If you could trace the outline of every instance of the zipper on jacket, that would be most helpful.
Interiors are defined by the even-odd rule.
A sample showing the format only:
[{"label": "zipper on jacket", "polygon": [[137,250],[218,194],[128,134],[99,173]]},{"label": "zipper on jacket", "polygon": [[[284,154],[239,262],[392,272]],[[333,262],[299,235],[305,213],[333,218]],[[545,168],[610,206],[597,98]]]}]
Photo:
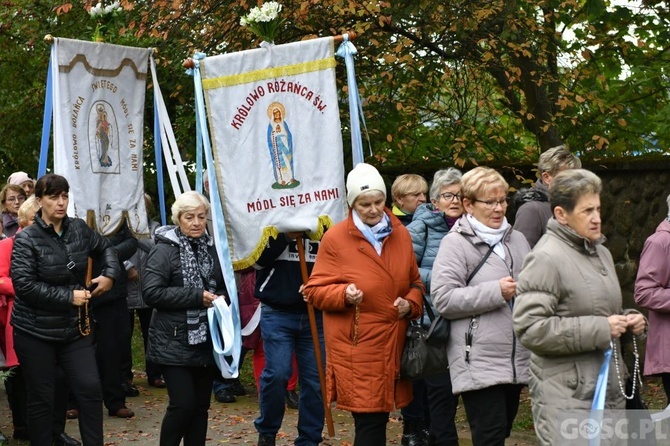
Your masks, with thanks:
[{"label": "zipper on jacket", "polygon": [[177,337],[177,328],[175,325],[174,330],[174,337]]},{"label": "zipper on jacket", "polygon": [[466,363],[470,364],[470,353],[474,338],[474,333],[478,326],[478,321],[476,315],[471,317],[468,329],[465,334],[465,359]]}]

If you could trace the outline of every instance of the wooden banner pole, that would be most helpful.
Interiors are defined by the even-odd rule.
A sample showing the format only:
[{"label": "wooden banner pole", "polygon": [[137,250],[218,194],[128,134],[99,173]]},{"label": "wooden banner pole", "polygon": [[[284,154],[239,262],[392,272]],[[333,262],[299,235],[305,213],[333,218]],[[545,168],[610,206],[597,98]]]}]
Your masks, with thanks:
[{"label": "wooden banner pole", "polygon": [[[308,313],[312,337],[314,346],[318,372],[325,415],[327,430],[329,436],[333,438],[335,434],[331,409],[328,403],[324,369],[320,344],[314,308],[312,304],[307,303]],[[302,276],[303,284],[307,284],[308,276],[304,245],[302,239],[302,233],[296,239]]]}]

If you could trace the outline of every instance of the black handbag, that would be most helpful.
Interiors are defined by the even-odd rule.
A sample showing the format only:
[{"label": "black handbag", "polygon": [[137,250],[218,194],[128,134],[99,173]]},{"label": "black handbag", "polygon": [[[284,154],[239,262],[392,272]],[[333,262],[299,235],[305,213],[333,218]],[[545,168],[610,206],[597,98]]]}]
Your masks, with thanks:
[{"label": "black handbag", "polygon": [[[425,309],[430,321],[430,326],[426,327],[416,320],[411,322],[406,333],[406,343],[401,357],[400,374],[401,379],[418,379],[446,372],[448,368],[448,361],[446,353],[450,330],[450,320],[435,314],[428,300],[423,296]],[[465,283],[468,284],[481,268],[493,251],[492,245],[475,268],[469,275]]]},{"label": "black handbag", "polygon": [[441,345],[445,347],[449,339],[450,327],[450,320],[444,318],[440,315],[435,315],[431,306],[424,297],[424,301],[425,309],[430,321],[430,326],[426,333],[427,341],[430,345],[437,346]]},{"label": "black handbag", "polygon": [[446,348],[446,343],[436,345],[428,342],[428,329],[417,321],[412,321],[408,327],[407,332],[404,350],[401,358],[400,371],[400,377],[403,379],[420,379],[429,376],[446,372],[448,368],[448,364]]}]

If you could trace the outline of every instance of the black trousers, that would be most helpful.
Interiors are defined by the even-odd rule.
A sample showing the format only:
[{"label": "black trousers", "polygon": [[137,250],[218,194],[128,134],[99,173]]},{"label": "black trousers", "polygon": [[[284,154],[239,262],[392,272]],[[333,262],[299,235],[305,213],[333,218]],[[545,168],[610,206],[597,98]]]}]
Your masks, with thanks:
[{"label": "black trousers", "polygon": [[110,414],[114,414],[118,410],[125,407],[125,394],[121,385],[124,380],[121,375],[121,362],[124,343],[129,342],[129,332],[127,310],[127,303],[125,299],[118,299],[93,308],[92,313],[95,323],[94,335],[96,344],[96,358],[102,387],[104,403]]},{"label": "black trousers", "polygon": [[474,446],[504,446],[505,440],[510,434],[513,422],[518,410],[520,395],[523,386],[514,384],[501,384],[474,391],[463,392],[461,395],[466,413],[469,422]]},{"label": "black trousers", "polygon": [[14,429],[25,430],[27,431],[27,391],[25,381],[23,375],[23,369],[19,366],[11,368],[11,374],[5,379],[4,383],[12,416],[12,418]]},{"label": "black trousers", "polygon": [[146,354],[148,338],[148,332],[151,318],[153,312],[153,308],[140,308],[138,309],[128,309],[128,315],[129,327],[130,329],[128,341],[122,347],[122,358],[121,365],[122,379],[128,381],[132,381],[133,377],[132,366],[132,343],[131,341],[135,325],[135,314],[139,320],[143,341],[145,356],[145,367],[148,384],[155,380],[161,378],[161,374],[160,367],[156,364],[146,359]]},{"label": "black trousers", "polygon": [[[55,426],[60,423],[54,419],[55,398],[64,401],[65,395],[55,396],[57,381],[57,364],[61,368],[65,375],[69,387],[80,409],[79,428],[82,441],[85,446],[103,446],[102,402],[100,382],[96,365],[92,337],[88,336],[66,343],[45,341],[14,329],[14,345],[20,363],[27,388],[27,420],[31,446],[52,446]],[[58,417],[65,412],[60,409]]]},{"label": "black trousers", "polygon": [[355,433],[354,446],[386,446],[386,427],[389,417],[389,412],[380,412],[378,413],[351,413],[354,419],[355,429]]},{"label": "black trousers", "polygon": [[458,403],[458,396],[453,395],[450,373],[447,369],[447,373],[432,376],[425,378],[425,385],[427,390],[430,419],[436,421],[430,423],[429,428],[430,434],[433,440],[432,446],[458,446],[458,434],[456,426],[455,419]]},{"label": "black trousers", "polygon": [[421,423],[428,428],[430,421],[428,407],[428,398],[426,390],[426,385],[424,379],[417,379],[412,382],[413,400],[405,407],[401,408],[401,413],[404,424],[413,423]]},{"label": "black trousers", "polygon": [[160,446],[178,446],[183,438],[183,446],[200,446],[205,445],[207,431],[208,413],[210,405],[213,377],[218,370],[216,366],[208,367],[195,367],[160,365],[165,380],[169,398],[169,403],[161,425]]}]

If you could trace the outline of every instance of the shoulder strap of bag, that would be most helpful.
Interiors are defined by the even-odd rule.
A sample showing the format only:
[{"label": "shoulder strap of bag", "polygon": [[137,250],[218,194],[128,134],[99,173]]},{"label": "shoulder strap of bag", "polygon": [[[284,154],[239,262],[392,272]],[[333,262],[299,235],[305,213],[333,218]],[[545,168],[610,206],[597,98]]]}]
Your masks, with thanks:
[{"label": "shoulder strap of bag", "polygon": [[56,240],[52,235],[46,235],[49,242],[58,247],[58,249],[62,250],[67,258],[68,262],[66,266],[69,271],[76,279],[79,284],[86,288],[81,279],[76,272],[76,263],[72,259],[69,253],[64,245],[58,240]]},{"label": "shoulder strap of bag", "polygon": [[488,251],[486,253],[475,268],[469,275],[466,281],[466,287],[470,282],[477,273],[482,267],[485,263],[493,251],[493,249],[495,245],[489,247]]},{"label": "shoulder strap of bag", "polygon": [[[482,267],[486,261],[493,251],[493,246],[490,246],[486,253],[475,268],[469,275],[466,281],[466,287],[472,279]],[[423,297],[425,310],[428,315],[429,319],[431,322],[435,320],[436,316],[432,309],[430,304],[427,299],[425,295]]]}]

